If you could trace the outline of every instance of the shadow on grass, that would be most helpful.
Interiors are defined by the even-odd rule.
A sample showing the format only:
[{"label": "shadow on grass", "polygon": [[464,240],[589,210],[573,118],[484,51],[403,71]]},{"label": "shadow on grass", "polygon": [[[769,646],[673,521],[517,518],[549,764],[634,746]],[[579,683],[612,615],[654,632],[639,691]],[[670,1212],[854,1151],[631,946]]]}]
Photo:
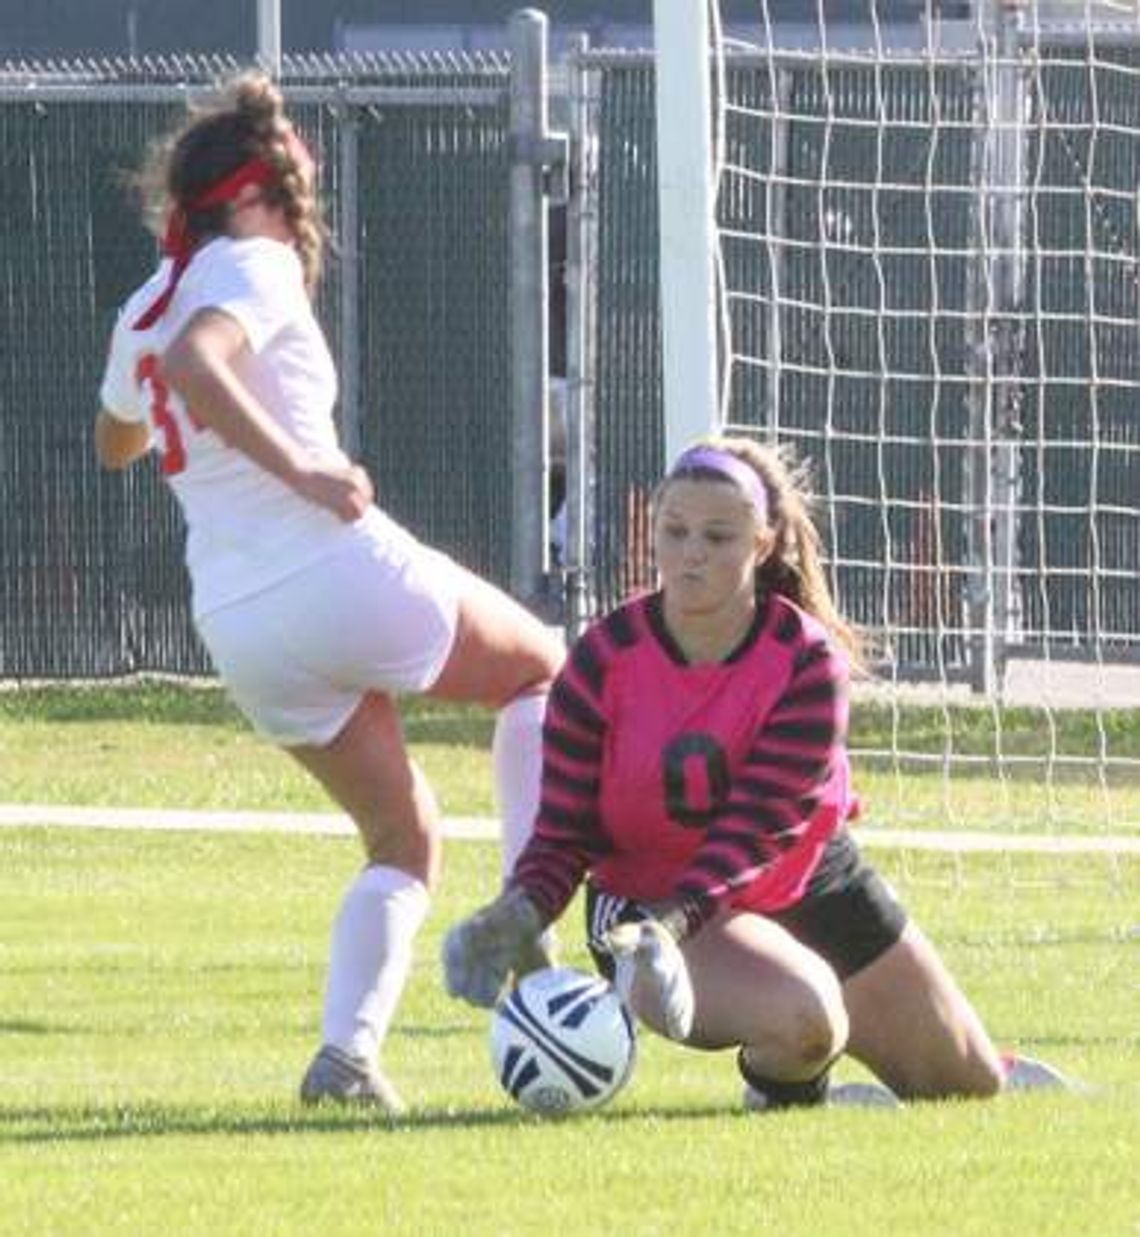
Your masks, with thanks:
[{"label": "shadow on grass", "polygon": [[475,1038],[485,1033],[481,1028],[474,1029],[468,1022],[441,1022],[432,1024],[422,1023],[404,1024],[391,1029],[389,1036],[395,1038],[426,1039]]},{"label": "shadow on grass", "polygon": [[120,721],[237,726],[245,726],[241,716],[217,684],[208,679],[192,683],[168,683],[149,681],[77,684],[49,684],[18,688],[0,695],[0,717],[11,720],[65,723],[83,723]]},{"label": "shadow on grass", "polygon": [[461,1131],[498,1127],[527,1128],[591,1121],[613,1126],[631,1122],[722,1119],[739,1115],[724,1106],[619,1108],[557,1119],[544,1118],[515,1109],[426,1109],[396,1119],[358,1109],[307,1109],[292,1107],[220,1110],[204,1107],[142,1103],[135,1105],[92,1105],[77,1107],[0,1107],[0,1144],[79,1143],[121,1139],[202,1136],[296,1135],[365,1132],[399,1137],[450,1129]]},{"label": "shadow on grass", "polygon": [[993,949],[1014,949],[1020,951],[1065,948],[1077,946],[1103,948],[1113,950],[1137,940],[1136,926],[1123,923],[1102,928],[1046,929],[1033,928],[993,932],[977,932],[967,929],[958,932],[947,930],[939,931],[939,939],[944,945],[950,943],[965,947]]},{"label": "shadow on grass", "polygon": [[1131,1053],[1140,1049],[1140,1033],[1131,1035],[1069,1035],[1061,1034],[1039,1035],[1025,1034],[1016,1036],[1018,1050],[1033,1055],[1048,1056],[1050,1051],[1055,1048],[1070,1049],[1099,1049],[1112,1048],[1118,1056]]},{"label": "shadow on grass", "polygon": [[[86,684],[51,684],[20,688],[0,694],[0,721],[87,724],[117,721],[171,725],[197,725],[246,730],[250,727],[216,681],[206,679],[196,682],[139,681]],[[490,745],[495,716],[490,710],[421,698],[408,698],[400,707],[410,741],[485,747]]]}]

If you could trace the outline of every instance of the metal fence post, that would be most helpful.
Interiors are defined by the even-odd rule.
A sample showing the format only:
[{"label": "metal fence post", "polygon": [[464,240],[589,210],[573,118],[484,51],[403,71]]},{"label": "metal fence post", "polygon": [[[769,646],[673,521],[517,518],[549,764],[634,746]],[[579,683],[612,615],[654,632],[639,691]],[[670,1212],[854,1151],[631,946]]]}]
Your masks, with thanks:
[{"label": "metal fence post", "polygon": [[257,0],[256,9],[257,41],[257,60],[261,67],[273,77],[279,77],[281,70],[282,42],[282,23],[281,0]]},{"label": "metal fence post", "polygon": [[510,589],[517,599],[530,604],[541,602],[549,560],[548,525],[549,433],[547,419],[549,347],[548,340],[549,304],[547,200],[548,177],[554,168],[565,169],[565,139],[548,132],[547,77],[548,19],[538,10],[525,9],[515,13],[508,24],[511,53],[510,102],[511,169],[510,176],[510,257],[512,480]]},{"label": "metal fence post", "polygon": [[346,451],[354,460],[359,455],[362,439],[361,377],[360,368],[360,289],[361,267],[358,248],[359,230],[359,120],[355,105],[342,98],[337,109],[339,157],[339,251],[340,255],[339,288],[340,335],[339,348],[340,418],[342,440]]},{"label": "metal fence post", "polygon": [[596,588],[593,540],[589,534],[593,516],[594,464],[592,452],[595,396],[594,299],[597,283],[592,274],[597,206],[595,176],[595,141],[591,126],[589,99],[590,74],[583,62],[589,47],[587,35],[575,36],[568,59],[567,88],[569,102],[570,160],[566,255],[567,385],[566,536],[564,562],[566,577],[566,633],[571,640],[579,635],[592,615]]}]

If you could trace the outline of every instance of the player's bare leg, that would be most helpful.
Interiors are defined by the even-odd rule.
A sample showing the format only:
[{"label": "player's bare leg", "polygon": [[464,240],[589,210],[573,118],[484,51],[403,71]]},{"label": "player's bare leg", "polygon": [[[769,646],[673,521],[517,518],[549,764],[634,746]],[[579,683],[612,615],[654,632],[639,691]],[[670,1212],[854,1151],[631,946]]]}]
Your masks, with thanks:
[{"label": "player's bare leg", "polygon": [[938,954],[914,922],[910,922],[899,941],[873,963],[844,982],[843,993],[850,1020],[849,1053],[866,1065],[901,1098],[979,1097],[992,1096],[1002,1088],[1004,1073],[999,1054],[972,1006],[956,984]]},{"label": "player's bare leg", "polygon": [[451,652],[438,679],[426,694],[435,698],[475,703],[500,710],[518,697],[547,691],[565,656],[564,644],[536,616],[498,589],[461,568],[462,584],[456,633]]},{"label": "player's bare leg", "polygon": [[337,736],[325,747],[300,746],[287,749],[322,785],[357,826],[369,863],[402,869],[433,891],[438,878],[441,855],[439,811],[431,788],[407,751],[400,715],[394,701],[382,692],[368,692]]},{"label": "player's bare leg", "polygon": [[828,964],[775,923],[749,913],[728,913],[717,917],[683,945],[696,1000],[695,1026],[688,1041],[692,1046],[716,1049],[740,1044],[739,1066],[754,1093],[765,1095],[767,1105],[820,1102],[826,1094],[828,1067],[844,1048],[847,1036],[847,1018],[838,981]]},{"label": "player's bare leg", "polygon": [[294,747],[290,753],[315,776],[356,823],[369,862],[346,892],[333,931],[323,1018],[323,1044],[302,1081],[301,1098],[311,1104],[325,1099],[368,1104],[395,1116],[404,1106],[378,1066],[378,1055],[410,971],[413,941],[423,920],[438,875],[441,850],[438,809],[427,782],[407,754],[398,712],[391,698],[379,693],[367,694],[337,737],[327,747]]}]

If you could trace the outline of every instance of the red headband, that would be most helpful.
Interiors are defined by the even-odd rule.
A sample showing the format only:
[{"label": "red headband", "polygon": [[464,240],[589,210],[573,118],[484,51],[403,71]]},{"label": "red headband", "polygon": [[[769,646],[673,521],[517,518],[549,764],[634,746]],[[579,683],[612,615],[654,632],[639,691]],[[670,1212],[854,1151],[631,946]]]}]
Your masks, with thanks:
[{"label": "red headband", "polygon": [[234,200],[247,185],[264,186],[274,181],[278,174],[271,164],[259,157],[254,157],[243,164],[190,201],[186,207],[176,206],[170,210],[162,242],[162,252],[173,260],[166,286],[162,292],[133,324],[133,330],[146,330],[164,314],[197,246],[187,228],[187,213],[208,209]]}]

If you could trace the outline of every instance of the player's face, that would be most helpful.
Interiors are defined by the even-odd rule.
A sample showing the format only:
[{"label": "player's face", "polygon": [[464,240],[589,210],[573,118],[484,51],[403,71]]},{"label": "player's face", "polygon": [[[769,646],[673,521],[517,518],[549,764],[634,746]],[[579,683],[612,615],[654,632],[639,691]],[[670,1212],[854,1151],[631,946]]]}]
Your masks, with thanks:
[{"label": "player's face", "polygon": [[654,528],[656,562],[670,610],[677,614],[714,614],[718,612],[751,611],[754,604],[754,571],[765,554],[766,534],[757,524],[755,513],[735,485],[713,480],[683,480],[672,481],[662,496]]}]

